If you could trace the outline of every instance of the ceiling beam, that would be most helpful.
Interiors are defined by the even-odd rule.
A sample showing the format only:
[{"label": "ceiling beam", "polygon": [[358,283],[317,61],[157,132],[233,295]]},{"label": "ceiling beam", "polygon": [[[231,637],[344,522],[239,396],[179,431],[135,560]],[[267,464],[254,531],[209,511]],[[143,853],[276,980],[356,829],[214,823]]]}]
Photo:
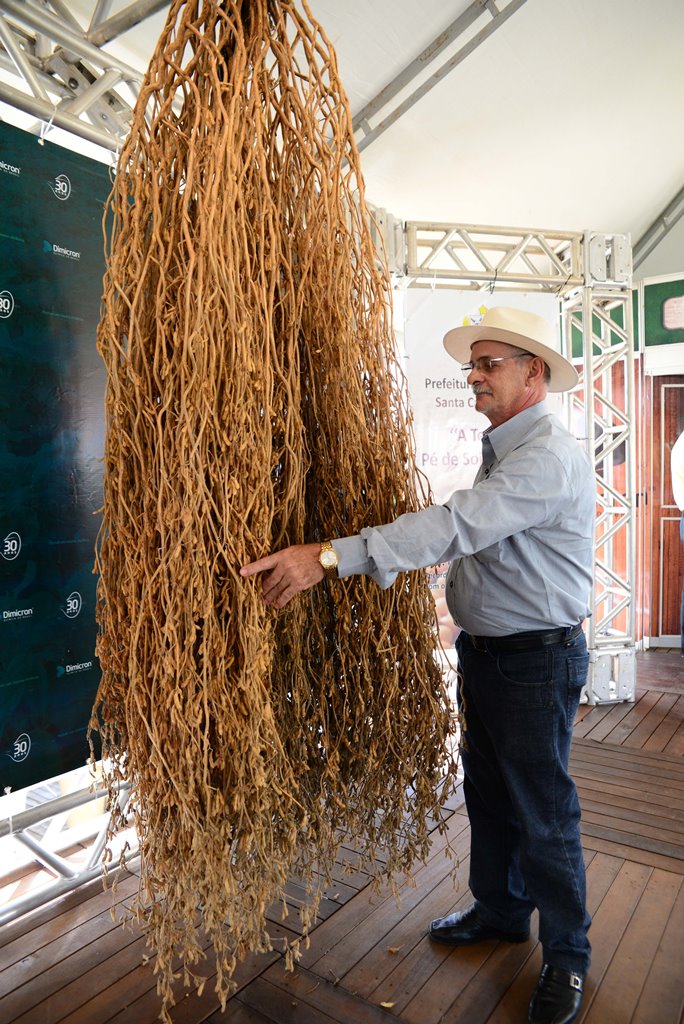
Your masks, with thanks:
[{"label": "ceiling beam", "polygon": [[636,242],[633,247],[633,266],[635,270],[659,244],[669,232],[684,215],[684,186],[658,215],[649,227]]},{"label": "ceiling beam", "polygon": [[[499,7],[493,0],[473,0],[469,7],[439,35],[403,70],[353,117],[354,133],[363,132],[362,137],[356,141],[359,151],[364,150],[440,82],[471,53],[522,7],[526,0],[511,0],[501,9],[502,0],[498,0]],[[387,113],[381,122],[373,127],[369,120],[385,108],[419,76],[423,73],[436,57],[460,38],[484,15],[491,18],[488,24],[468,40],[419,87]]]},{"label": "ceiling beam", "polygon": [[121,11],[105,20],[95,24],[88,30],[86,38],[95,45],[101,46],[124,33],[159,11],[169,7],[169,0],[138,0]]},{"label": "ceiling beam", "polygon": [[139,82],[143,77],[141,72],[94,45],[87,40],[84,35],[77,33],[70,24],[43,9],[35,8],[24,0],[0,0],[0,14],[4,14],[9,22],[33,33],[41,33],[56,43],[100,68],[117,68],[125,80]]},{"label": "ceiling beam", "polygon": [[23,93],[7,84],[0,82],[0,99],[14,107],[27,113],[50,126],[54,125],[114,152],[118,149],[120,144],[116,137],[97,127],[87,123],[74,116],[30,95]]},{"label": "ceiling beam", "polygon": [[[50,0],[50,6],[27,0],[0,0],[0,67],[17,76],[17,82],[0,83],[0,99],[37,119],[39,123],[31,130],[45,134],[45,126],[57,126],[112,151],[119,149],[129,129],[131,113],[130,101],[136,98],[144,73],[119,59],[101,47],[169,5],[167,0],[136,0],[110,18],[111,0],[98,0],[88,30],[84,31],[63,0]],[[130,97],[124,99],[117,90],[123,86]]]}]

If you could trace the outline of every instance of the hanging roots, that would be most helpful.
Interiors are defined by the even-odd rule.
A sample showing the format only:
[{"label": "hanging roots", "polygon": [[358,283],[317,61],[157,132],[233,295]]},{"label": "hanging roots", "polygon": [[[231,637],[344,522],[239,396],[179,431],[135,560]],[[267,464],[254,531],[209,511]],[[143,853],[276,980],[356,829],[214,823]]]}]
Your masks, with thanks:
[{"label": "hanging roots", "polygon": [[[218,992],[224,1006],[236,962],[248,952],[272,948],[266,915],[295,871],[314,892],[292,937],[307,932],[345,834],[354,836],[367,871],[390,882],[429,852],[429,820],[448,793],[450,715],[438,662],[434,607],[423,572],[404,574],[386,592],[364,577],[318,585],[277,613],[263,605],[258,582],[239,577],[240,566],[281,546],[347,535],[419,507],[425,496],[419,489],[403,381],[394,354],[388,274],[375,255],[349,112],[329,42],[296,0],[175,0],[145,79],[108,206],[108,264],[98,345],[108,370],[104,513],[97,554],[100,687],[90,728],[100,732],[110,792],[128,779],[141,851],[141,885],[133,911],[148,928],[166,1020],[179,962],[187,985],[208,948],[216,954]],[[298,946],[285,942],[290,965]]]}]

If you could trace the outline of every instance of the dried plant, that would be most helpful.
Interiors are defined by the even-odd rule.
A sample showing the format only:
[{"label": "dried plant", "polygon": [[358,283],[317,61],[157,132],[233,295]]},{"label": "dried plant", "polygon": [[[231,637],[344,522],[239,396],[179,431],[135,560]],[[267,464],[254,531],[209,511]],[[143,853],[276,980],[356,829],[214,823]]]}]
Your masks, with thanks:
[{"label": "dried plant", "polygon": [[[395,358],[388,273],[375,254],[350,116],[332,48],[306,7],[291,0],[175,0],[147,72],[108,206],[108,263],[98,344],[108,370],[104,513],[97,552],[100,685],[91,727],[100,732],[111,793],[128,778],[141,850],[141,884],[134,912],[148,927],[166,1020],[179,956],[186,986],[209,946],[216,952],[218,992],[224,1005],[237,959],[272,946],[266,915],[296,870],[314,891],[300,927],[307,932],[344,835],[354,835],[367,869],[385,881],[407,871],[429,851],[429,819],[448,792],[450,714],[437,658],[433,603],[423,573],[404,574],[385,592],[365,577],[322,583],[278,613],[264,607],[257,582],[239,577],[240,566],[284,545],[346,535],[420,507],[425,500],[416,469],[404,384]],[[297,954],[297,943],[285,945],[289,964]]]}]

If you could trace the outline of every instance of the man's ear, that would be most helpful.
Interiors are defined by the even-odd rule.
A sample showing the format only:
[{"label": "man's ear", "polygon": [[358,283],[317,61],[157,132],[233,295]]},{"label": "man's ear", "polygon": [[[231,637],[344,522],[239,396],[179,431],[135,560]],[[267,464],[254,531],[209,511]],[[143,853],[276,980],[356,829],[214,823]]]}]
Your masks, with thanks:
[{"label": "man's ear", "polygon": [[532,359],[528,361],[528,381],[531,385],[537,383],[539,379],[543,379],[545,374],[545,364],[543,358],[535,355]]}]

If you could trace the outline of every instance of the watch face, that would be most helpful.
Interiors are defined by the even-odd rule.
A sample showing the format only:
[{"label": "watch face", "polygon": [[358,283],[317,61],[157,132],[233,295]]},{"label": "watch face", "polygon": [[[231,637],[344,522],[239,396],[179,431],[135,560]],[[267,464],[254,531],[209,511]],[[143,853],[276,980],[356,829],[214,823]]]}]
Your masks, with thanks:
[{"label": "watch face", "polygon": [[326,548],[321,551],[320,557],[320,561],[324,568],[333,568],[337,566],[338,559],[334,550],[328,549]]}]

